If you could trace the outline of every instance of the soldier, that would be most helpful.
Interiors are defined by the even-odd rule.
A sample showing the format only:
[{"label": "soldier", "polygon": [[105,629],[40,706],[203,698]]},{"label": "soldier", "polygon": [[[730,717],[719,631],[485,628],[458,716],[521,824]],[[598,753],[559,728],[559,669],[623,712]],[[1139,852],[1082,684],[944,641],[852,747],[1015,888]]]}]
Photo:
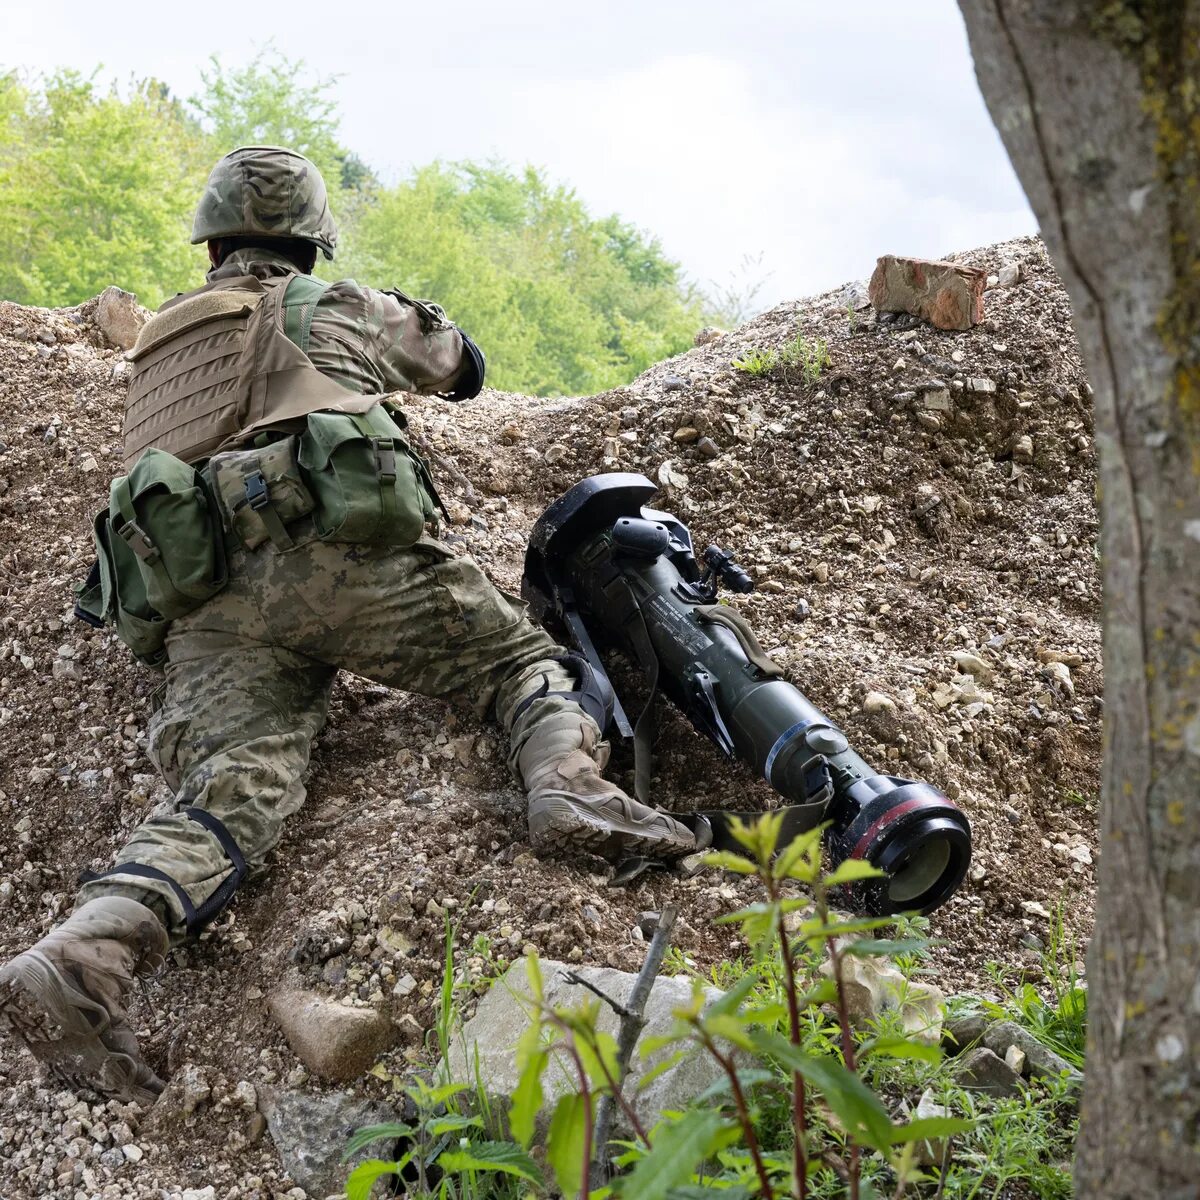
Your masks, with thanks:
[{"label": "soldier", "polygon": [[[0,968],[0,1014],[58,1080],[112,1097],[150,1103],[164,1085],[141,1057],[124,1008],[132,979],[161,965],[167,948],[197,934],[221,912],[247,874],[261,869],[286,817],[301,807],[310,746],[325,721],[330,687],[339,668],[387,685],[453,701],[499,723],[510,736],[510,766],[529,792],[529,832],[534,846],[675,858],[696,848],[690,830],[604,781],[603,697],[588,672],[528,620],[518,601],[498,591],[471,559],[423,532],[410,544],[334,541],[319,509],[291,519],[267,477],[317,413],[343,413],[378,423],[384,395],[402,390],[466,401],[483,387],[483,356],[438,306],[343,280],[327,285],[312,276],[318,250],[332,260],[337,235],[321,176],[309,160],[283,148],[243,147],[222,158],[212,171],[195,216],[192,243],[206,242],[212,267],[202,288],[170,300],[144,328],[136,347],[124,425],[126,470],[151,446],[192,464],[236,462],[245,503],[223,508],[228,536],[235,514],[262,521],[263,538],[229,542],[227,585],[199,607],[171,623],[165,641],[165,700],[150,720],[148,753],[176,795],[174,812],[136,828],[110,869],[84,883],[73,915],[34,946]],[[372,438],[380,473],[374,486],[394,490],[403,439]]]}]

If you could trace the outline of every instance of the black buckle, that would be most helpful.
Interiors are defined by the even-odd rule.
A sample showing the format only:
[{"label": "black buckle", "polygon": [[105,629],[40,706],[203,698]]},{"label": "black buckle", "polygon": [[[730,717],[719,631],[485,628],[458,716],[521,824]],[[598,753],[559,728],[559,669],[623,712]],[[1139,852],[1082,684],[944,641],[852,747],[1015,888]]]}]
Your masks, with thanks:
[{"label": "black buckle", "polygon": [[385,438],[375,438],[374,446],[378,472],[381,482],[394,483],[396,479],[396,456],[393,439]]},{"label": "black buckle", "polygon": [[252,509],[256,511],[266,507],[270,503],[269,492],[264,475],[260,470],[247,475],[245,479],[244,488],[247,501]]}]

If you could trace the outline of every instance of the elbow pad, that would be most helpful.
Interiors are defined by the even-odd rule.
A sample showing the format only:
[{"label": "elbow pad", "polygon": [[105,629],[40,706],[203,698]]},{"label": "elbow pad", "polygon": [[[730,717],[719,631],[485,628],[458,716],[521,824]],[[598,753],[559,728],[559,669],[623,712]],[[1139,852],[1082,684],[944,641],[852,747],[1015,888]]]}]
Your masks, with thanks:
[{"label": "elbow pad", "polygon": [[484,383],[486,362],[483,352],[465,332],[459,330],[462,341],[463,359],[462,369],[451,391],[445,393],[446,398],[453,401],[462,401],[475,398],[481,391]]}]

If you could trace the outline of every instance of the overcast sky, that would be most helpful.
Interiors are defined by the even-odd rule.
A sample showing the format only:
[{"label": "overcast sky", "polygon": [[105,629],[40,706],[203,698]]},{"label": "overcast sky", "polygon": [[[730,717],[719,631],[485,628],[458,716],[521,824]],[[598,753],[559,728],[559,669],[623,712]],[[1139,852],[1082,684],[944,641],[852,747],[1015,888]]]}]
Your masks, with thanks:
[{"label": "overcast sky", "polygon": [[42,72],[64,65],[86,71],[103,64],[102,78],[155,75],[184,97],[194,93],[209,53],[239,65],[269,40],[289,58],[303,57],[321,74],[338,74],[344,141],[387,179],[433,159],[494,158],[543,166],[554,180],[571,184],[595,213],[615,212],[657,235],[698,284],[728,283],[746,258],[762,260],[750,275],[767,277],[756,308],[867,275],[881,252],[934,256],[1034,231],[1036,226],[979,95],[955,0],[723,0],[609,0],[604,4],[541,0],[439,2],[292,0],[282,6],[211,0],[185,5],[109,0],[101,4],[40,0],[0,11],[0,67]]}]

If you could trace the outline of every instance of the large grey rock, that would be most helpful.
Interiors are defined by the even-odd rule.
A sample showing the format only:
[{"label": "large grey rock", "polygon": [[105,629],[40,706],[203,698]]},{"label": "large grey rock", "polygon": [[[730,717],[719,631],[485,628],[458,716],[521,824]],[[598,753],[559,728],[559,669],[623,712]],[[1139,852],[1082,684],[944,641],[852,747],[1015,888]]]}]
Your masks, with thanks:
[{"label": "large grey rock", "polygon": [[348,1175],[358,1163],[368,1158],[388,1158],[390,1149],[386,1142],[373,1143],[344,1163],[342,1156],[350,1136],[364,1126],[402,1119],[400,1115],[349,1094],[337,1092],[313,1095],[283,1090],[263,1089],[262,1106],[269,1130],[287,1174],[313,1197],[341,1194]]},{"label": "large grey rock", "polygon": [[133,347],[142,328],[149,317],[149,313],[137,303],[136,296],[115,286],[109,286],[98,297],[95,315],[95,323],[111,344],[125,351]]},{"label": "large grey rock", "polygon": [[386,1015],[374,1009],[348,1006],[326,996],[302,989],[282,987],[272,992],[269,998],[269,1011],[279,1025],[294,1053],[313,1074],[333,1082],[344,1082],[354,1079],[368,1069],[379,1055],[392,1044],[393,1029]]},{"label": "large grey rock", "polygon": [[1060,1055],[1042,1043],[1030,1032],[1014,1022],[1000,1021],[990,1026],[984,1036],[984,1045],[997,1055],[1005,1056],[1012,1047],[1018,1048],[1025,1055],[1024,1074],[1033,1078],[1056,1077],[1065,1073],[1073,1084],[1082,1084],[1083,1075]]},{"label": "large grey rock", "polygon": [[[467,1022],[453,1043],[449,1057],[450,1076],[457,1081],[469,1081],[476,1052],[479,1060],[479,1077],[490,1096],[497,1098],[502,1109],[518,1081],[514,1048],[530,1022],[528,1005],[529,989],[525,961],[519,961],[482,997],[475,1016]],[[724,1074],[716,1063],[703,1052],[691,1053],[639,1091],[636,1085],[654,1065],[671,1056],[670,1048],[646,1059],[635,1049],[630,1074],[623,1090],[647,1128],[667,1109],[682,1107]],[[540,962],[545,984],[545,1001],[552,1006],[575,1006],[592,994],[567,980],[562,973],[570,969],[621,1004],[628,1001],[636,976],[610,968],[572,967],[552,959]],[[644,1012],[648,1022],[642,1035],[643,1039],[667,1033],[674,1025],[673,1010],[691,1001],[691,981],[681,977],[660,977],[654,984]],[[559,1053],[542,1076],[545,1100],[538,1126],[543,1129],[559,1097],[577,1089],[577,1080],[567,1055]],[[608,1005],[602,1005],[599,1028],[616,1036],[619,1021]],[[632,1133],[619,1106],[614,1124],[619,1135]],[[710,1003],[722,994],[715,989],[707,989]]]}]

